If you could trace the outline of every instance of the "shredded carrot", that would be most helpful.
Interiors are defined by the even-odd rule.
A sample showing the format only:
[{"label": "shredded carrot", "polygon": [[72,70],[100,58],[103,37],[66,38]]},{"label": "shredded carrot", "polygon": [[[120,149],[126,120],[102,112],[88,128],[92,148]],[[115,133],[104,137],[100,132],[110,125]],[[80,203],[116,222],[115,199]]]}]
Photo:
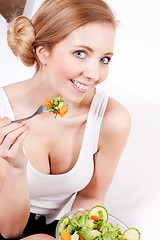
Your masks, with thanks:
[{"label": "shredded carrot", "polygon": [[62,118],[68,111],[68,107],[65,105],[63,105],[60,109],[59,113]]},{"label": "shredded carrot", "polygon": [[91,215],[91,217],[90,218],[95,221],[97,221],[101,218],[99,216]]},{"label": "shredded carrot", "polygon": [[46,107],[51,107],[52,105],[53,104],[49,101],[50,100],[45,98],[43,101],[43,105],[48,106]]},{"label": "shredded carrot", "polygon": [[71,235],[66,231],[63,231],[61,235],[61,239],[64,240],[70,240],[71,239]]}]

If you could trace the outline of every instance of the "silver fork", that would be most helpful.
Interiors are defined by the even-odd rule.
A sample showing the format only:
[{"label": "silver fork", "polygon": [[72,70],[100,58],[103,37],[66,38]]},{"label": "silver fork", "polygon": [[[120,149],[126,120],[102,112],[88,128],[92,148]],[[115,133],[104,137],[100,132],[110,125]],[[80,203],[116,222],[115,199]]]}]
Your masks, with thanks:
[{"label": "silver fork", "polygon": [[45,105],[41,105],[37,110],[35,113],[28,117],[16,120],[13,120],[12,123],[24,121],[29,119],[37,115],[47,112],[47,107]]}]

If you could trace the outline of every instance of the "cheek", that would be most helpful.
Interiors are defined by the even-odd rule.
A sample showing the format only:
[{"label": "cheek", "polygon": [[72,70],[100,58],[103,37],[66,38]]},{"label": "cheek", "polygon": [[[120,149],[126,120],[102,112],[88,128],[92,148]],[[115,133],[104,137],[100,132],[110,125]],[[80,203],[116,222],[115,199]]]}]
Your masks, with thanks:
[{"label": "cheek", "polygon": [[75,61],[72,56],[67,56],[63,61],[63,66],[62,63],[60,68],[59,66],[59,70],[61,67],[61,73],[66,74],[64,75],[68,76],[68,78],[72,78],[72,77],[77,75],[80,71],[80,64]]},{"label": "cheek", "polygon": [[50,70],[50,72],[51,72],[58,77],[63,77],[63,76],[67,78],[71,78],[74,74],[75,73],[78,71],[78,66],[76,66],[76,64],[72,61],[71,60],[71,59],[67,57],[68,58],[58,59],[60,58],[52,59],[52,60],[48,65],[48,66]]},{"label": "cheek", "polygon": [[109,70],[109,66],[107,66],[106,69],[104,69],[102,70],[100,79],[99,83],[101,83],[106,80],[107,76],[108,78]]},{"label": "cheek", "polygon": [[108,76],[109,72],[109,67],[108,65],[107,69],[104,74],[104,78],[105,80]]}]

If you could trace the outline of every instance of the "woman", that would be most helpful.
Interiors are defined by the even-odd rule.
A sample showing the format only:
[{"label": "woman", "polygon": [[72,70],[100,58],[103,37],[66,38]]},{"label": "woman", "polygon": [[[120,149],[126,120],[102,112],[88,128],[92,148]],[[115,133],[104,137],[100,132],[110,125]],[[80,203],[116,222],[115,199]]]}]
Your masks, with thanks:
[{"label": "woman", "polygon": [[[14,54],[20,57],[23,63],[28,66],[36,64],[37,70],[34,76],[30,79],[7,86],[0,90],[0,115],[4,118],[0,119],[0,184],[0,228],[1,238],[46,239],[53,239],[54,231],[57,221],[65,212],[61,211],[68,202],[74,198],[72,209],[84,208],[88,209],[97,204],[103,205],[106,192],[112,180],[118,161],[126,143],[130,128],[130,116],[127,111],[122,105],[95,87],[105,80],[108,74],[110,61],[113,55],[116,22],[113,15],[107,4],[101,0],[46,0],[31,20],[21,16],[13,20],[8,27],[8,42]],[[31,115],[42,104],[43,98],[58,97],[59,95],[63,98],[69,109],[68,113],[62,118],[54,118],[53,113],[44,113],[25,122],[17,123],[12,123],[12,120]]]}]

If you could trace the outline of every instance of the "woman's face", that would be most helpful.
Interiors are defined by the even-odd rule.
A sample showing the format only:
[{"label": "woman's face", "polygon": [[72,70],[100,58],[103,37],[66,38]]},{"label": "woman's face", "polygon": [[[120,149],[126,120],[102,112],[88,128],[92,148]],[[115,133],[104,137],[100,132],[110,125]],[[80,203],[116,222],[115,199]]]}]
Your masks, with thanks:
[{"label": "woman's face", "polygon": [[54,46],[51,51],[47,60],[46,68],[47,70],[47,77],[50,83],[54,90],[66,100],[76,102],[80,102],[86,94],[98,84],[104,81],[108,75],[109,67],[109,62],[112,57],[113,53],[115,33],[115,29],[111,24],[94,22],[86,24],[79,28],[73,31],[63,40],[59,43]]}]

